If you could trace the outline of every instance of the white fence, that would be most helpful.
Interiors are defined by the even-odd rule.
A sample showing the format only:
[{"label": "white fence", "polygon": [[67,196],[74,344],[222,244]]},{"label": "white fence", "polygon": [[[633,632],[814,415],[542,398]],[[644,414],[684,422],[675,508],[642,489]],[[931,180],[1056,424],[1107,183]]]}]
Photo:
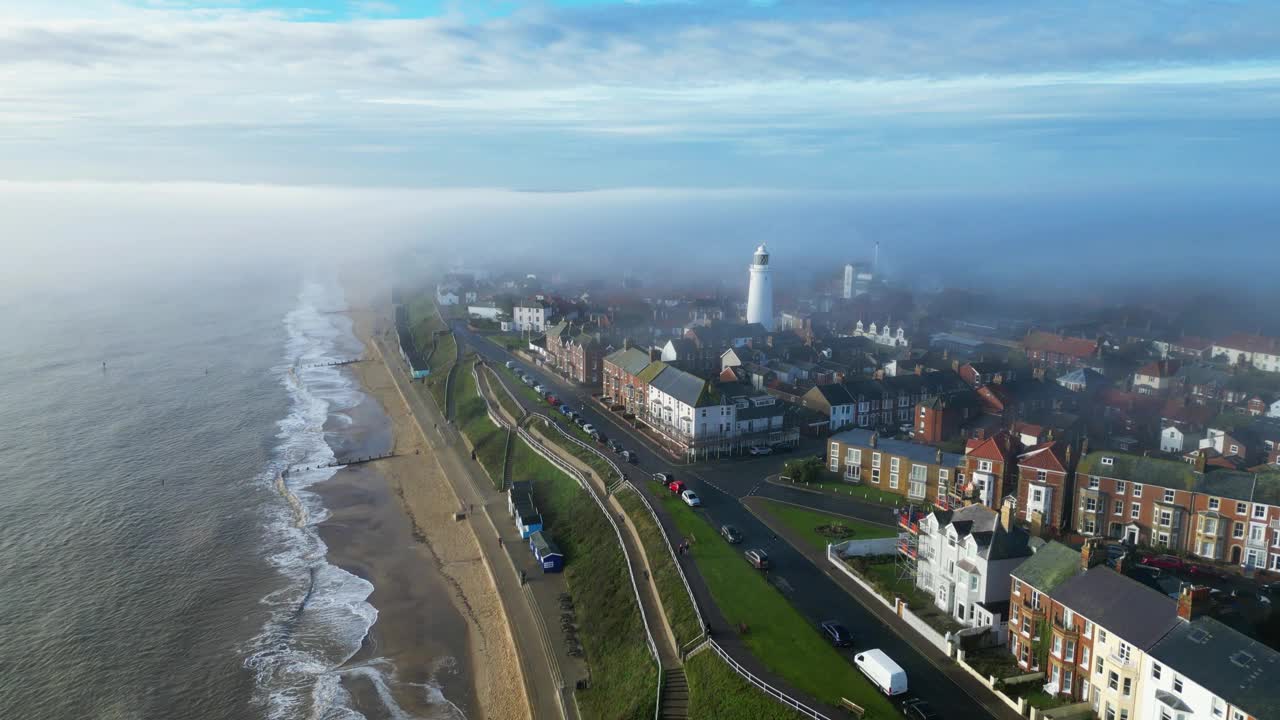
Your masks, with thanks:
[{"label": "white fence", "polygon": [[708,639],[707,643],[732,669],[749,682],[777,701],[803,715],[814,720],[831,720],[830,717],[798,701],[786,694],[778,690],[752,673],[741,665],[726,652],[712,639]]},{"label": "white fence", "polygon": [[837,545],[829,545],[827,552],[828,561],[901,619],[910,627],[936,648],[950,657],[953,653],[953,645],[948,638],[939,632],[910,610],[905,601],[897,597],[891,601],[884,598],[877,589],[852,570],[843,560],[841,555],[836,551]]},{"label": "white fence", "polygon": [[851,540],[836,544],[833,546],[838,554],[844,557],[884,555],[896,554],[899,541],[895,536],[889,538],[879,538],[860,540]]}]

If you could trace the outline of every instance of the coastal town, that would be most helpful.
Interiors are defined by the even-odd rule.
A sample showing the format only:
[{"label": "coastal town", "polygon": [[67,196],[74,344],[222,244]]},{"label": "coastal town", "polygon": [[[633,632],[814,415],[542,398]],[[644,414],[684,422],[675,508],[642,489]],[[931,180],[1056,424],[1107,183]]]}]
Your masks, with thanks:
[{"label": "coastal town", "polygon": [[[542,611],[553,620],[583,592],[576,568],[603,562],[583,549],[562,513],[547,508],[550,479],[510,454],[522,439],[595,498],[600,514],[625,519],[606,535],[644,557],[624,562],[639,644],[647,634],[656,691],[647,704],[655,717],[900,717],[950,717],[1258,720],[1280,715],[1280,618],[1271,610],[1280,590],[1280,339],[1232,331],[1216,336],[1183,335],[1153,316],[1116,319],[1117,312],[1049,321],[1028,315],[967,315],[923,309],[870,262],[852,263],[807,296],[774,296],[775,263],[763,243],[751,253],[741,293],[656,292],[630,276],[613,284],[456,267],[413,290],[397,288],[397,341],[406,372],[431,390],[442,409],[479,397],[484,415],[479,433],[458,422],[467,446],[506,496],[514,533],[528,545],[531,563],[519,582],[554,584],[559,598]],[[581,707],[610,664],[584,618],[581,638],[537,656],[540,664],[562,652],[563,715],[613,717],[615,711]],[[761,705],[728,712],[694,669],[708,647],[745,682],[736,698],[758,697]]]}]

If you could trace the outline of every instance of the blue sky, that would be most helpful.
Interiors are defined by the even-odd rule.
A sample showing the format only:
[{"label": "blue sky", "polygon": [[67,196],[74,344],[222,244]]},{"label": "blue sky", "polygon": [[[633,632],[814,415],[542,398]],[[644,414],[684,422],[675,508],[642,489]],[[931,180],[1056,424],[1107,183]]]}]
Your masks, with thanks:
[{"label": "blue sky", "polygon": [[1236,1],[932,2],[786,1],[765,2],[385,1],[57,2],[0,1],[0,179],[508,188],[542,191],[637,187],[758,188],[847,192],[913,191],[939,193],[1275,185],[1280,144],[1280,3]]}]

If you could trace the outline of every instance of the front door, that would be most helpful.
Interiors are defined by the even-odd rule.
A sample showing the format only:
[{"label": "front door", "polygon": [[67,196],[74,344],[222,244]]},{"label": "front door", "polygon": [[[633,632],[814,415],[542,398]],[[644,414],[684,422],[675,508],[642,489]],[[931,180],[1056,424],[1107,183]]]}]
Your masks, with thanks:
[{"label": "front door", "polygon": [[1241,547],[1237,545],[1232,547],[1231,554],[1231,564],[1240,564],[1241,558]]},{"label": "front door", "polygon": [[1245,566],[1250,568],[1259,566],[1261,563],[1259,551],[1255,549],[1250,549],[1247,553]]},{"label": "front door", "polygon": [[1138,541],[1138,528],[1132,525],[1127,528],[1125,538],[1127,543],[1136,545]]}]

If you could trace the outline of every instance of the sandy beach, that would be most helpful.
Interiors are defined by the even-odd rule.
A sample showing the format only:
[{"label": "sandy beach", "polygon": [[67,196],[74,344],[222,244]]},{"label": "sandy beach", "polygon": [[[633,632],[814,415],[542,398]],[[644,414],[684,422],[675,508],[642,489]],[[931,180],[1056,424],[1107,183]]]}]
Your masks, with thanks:
[{"label": "sandy beach", "polygon": [[378,354],[369,346],[377,318],[373,310],[365,309],[350,312],[357,337],[366,344],[366,361],[353,366],[365,392],[377,400],[391,421],[395,458],[378,462],[378,469],[399,501],[415,539],[451,587],[453,602],[466,624],[476,704],[480,717],[495,720],[514,720],[531,717],[521,669],[510,629],[488,565],[484,562],[476,536],[468,524],[454,521],[453,511],[461,505],[441,467],[420,434],[384,363],[377,361]]}]

